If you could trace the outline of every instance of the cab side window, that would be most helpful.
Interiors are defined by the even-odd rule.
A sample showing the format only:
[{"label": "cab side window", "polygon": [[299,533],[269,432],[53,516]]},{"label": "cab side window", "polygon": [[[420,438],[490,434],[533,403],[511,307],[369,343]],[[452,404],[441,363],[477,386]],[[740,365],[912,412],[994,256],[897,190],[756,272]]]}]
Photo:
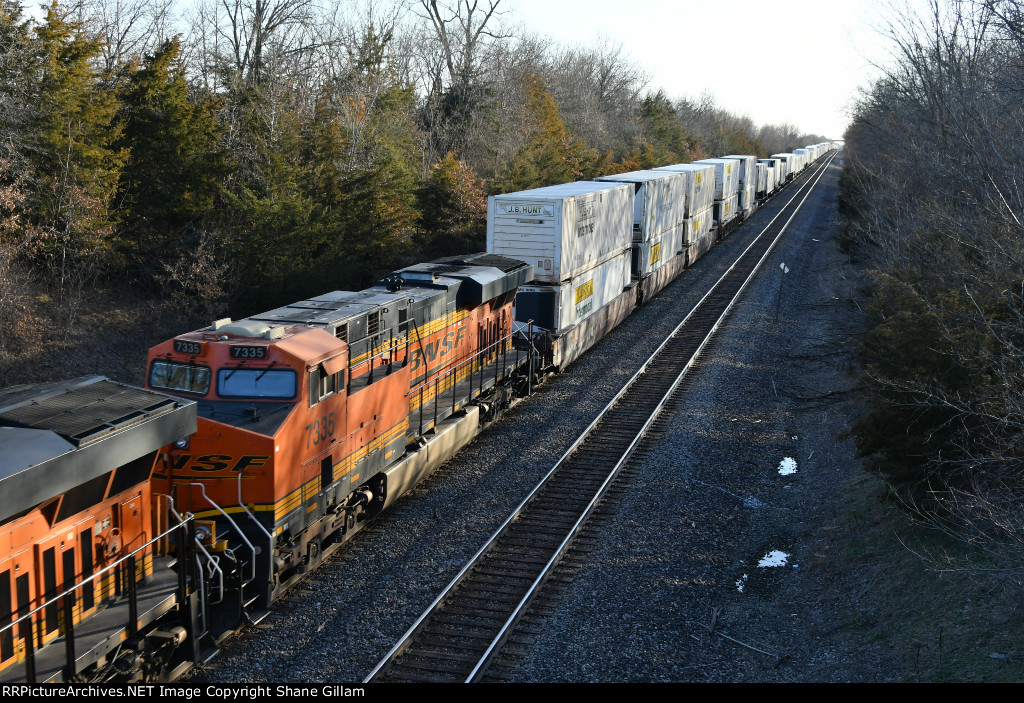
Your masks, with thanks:
[{"label": "cab side window", "polygon": [[310,407],[329,397],[334,395],[344,389],[344,370],[333,374],[328,373],[322,364],[321,365],[310,372],[309,384],[310,396]]}]

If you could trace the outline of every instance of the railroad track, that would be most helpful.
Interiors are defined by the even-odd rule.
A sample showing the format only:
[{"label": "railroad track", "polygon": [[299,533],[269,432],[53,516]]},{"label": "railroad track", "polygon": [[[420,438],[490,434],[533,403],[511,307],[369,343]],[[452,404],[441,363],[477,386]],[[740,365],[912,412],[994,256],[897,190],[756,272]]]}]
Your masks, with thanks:
[{"label": "railroad track", "polygon": [[473,682],[481,680],[557,564],[564,555],[701,354],[831,162],[832,155],[804,177],[788,202],[633,376],[534,489],[369,674],[363,682]]}]

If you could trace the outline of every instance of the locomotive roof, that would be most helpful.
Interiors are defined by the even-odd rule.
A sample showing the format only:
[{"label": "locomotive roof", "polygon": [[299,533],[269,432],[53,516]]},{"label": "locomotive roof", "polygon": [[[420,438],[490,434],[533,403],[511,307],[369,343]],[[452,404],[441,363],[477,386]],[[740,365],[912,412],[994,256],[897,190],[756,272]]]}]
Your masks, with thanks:
[{"label": "locomotive roof", "polygon": [[499,255],[482,253],[470,255],[447,257],[431,262],[417,264],[400,270],[378,282],[377,287],[393,287],[397,284],[396,277],[401,280],[402,290],[408,287],[441,285],[452,287],[447,279],[458,285],[457,295],[460,303],[480,304],[514,289],[533,278],[532,266],[519,260]]},{"label": "locomotive roof", "polygon": [[0,521],[165,446],[194,432],[196,428],[196,406],[194,402],[110,381],[101,376],[85,376],[74,380],[17,386],[0,391]]},{"label": "locomotive roof", "polygon": [[359,292],[335,291],[252,316],[251,320],[288,325],[325,326],[336,325],[352,318],[362,316],[380,307],[444,295],[454,299],[461,304],[478,304],[514,289],[532,278],[532,266],[521,261],[493,254],[473,254],[443,258],[432,262],[416,264],[397,271],[382,279],[375,285]]}]

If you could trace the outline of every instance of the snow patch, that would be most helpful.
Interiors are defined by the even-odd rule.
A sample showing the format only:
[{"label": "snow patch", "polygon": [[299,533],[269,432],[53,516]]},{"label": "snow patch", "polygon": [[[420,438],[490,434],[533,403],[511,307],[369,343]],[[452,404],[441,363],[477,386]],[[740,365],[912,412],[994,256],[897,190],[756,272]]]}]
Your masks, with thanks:
[{"label": "snow patch", "polygon": [[745,584],[748,578],[748,574],[743,574],[742,577],[735,582],[738,592],[743,593]]},{"label": "snow patch", "polygon": [[778,550],[773,550],[765,555],[758,563],[759,568],[783,566],[787,563],[789,556],[788,554]]},{"label": "snow patch", "polygon": [[797,472],[797,463],[795,459],[791,457],[786,457],[779,463],[778,472],[781,475],[790,475]]}]

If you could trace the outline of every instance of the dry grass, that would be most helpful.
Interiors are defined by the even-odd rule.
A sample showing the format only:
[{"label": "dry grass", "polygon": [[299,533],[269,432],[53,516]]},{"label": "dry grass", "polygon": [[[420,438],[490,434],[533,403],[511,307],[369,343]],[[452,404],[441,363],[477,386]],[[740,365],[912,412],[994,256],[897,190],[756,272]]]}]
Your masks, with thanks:
[{"label": "dry grass", "polygon": [[24,312],[17,327],[9,326],[0,329],[0,387],[24,383],[50,381],[90,374],[100,374],[117,381],[140,385],[144,382],[146,355],[149,348],[186,328],[178,325],[161,299],[140,295],[135,291],[113,287],[93,287],[81,293],[86,299],[78,316],[68,316],[66,303],[54,298],[42,283],[23,276],[18,289]]}]

